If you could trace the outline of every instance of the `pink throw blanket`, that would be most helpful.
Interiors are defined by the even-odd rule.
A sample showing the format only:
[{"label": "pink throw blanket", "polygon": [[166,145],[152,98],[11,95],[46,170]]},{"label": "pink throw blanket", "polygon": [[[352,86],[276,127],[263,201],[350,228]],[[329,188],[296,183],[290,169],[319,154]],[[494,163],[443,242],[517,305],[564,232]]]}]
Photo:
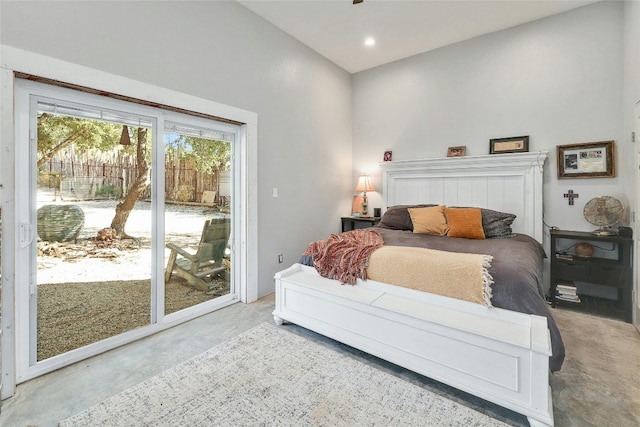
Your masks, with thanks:
[{"label": "pink throw blanket", "polygon": [[366,280],[367,276],[366,272],[369,258],[372,252],[383,245],[383,239],[377,230],[369,228],[355,230],[339,234],[332,234],[326,239],[314,242],[309,245],[304,254],[312,257],[315,268],[322,277],[338,280],[342,283],[355,284],[358,279]]}]

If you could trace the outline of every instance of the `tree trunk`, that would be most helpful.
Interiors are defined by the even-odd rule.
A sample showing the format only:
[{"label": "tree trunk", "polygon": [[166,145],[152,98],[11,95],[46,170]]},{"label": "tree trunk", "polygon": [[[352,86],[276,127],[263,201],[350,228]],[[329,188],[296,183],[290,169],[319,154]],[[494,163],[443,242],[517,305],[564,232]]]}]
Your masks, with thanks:
[{"label": "tree trunk", "polygon": [[111,223],[111,228],[115,229],[118,236],[122,238],[135,238],[125,233],[125,225],[130,213],[138,199],[150,182],[146,160],[147,136],[148,130],[143,128],[137,128],[137,149],[136,153],[137,167],[137,176],[135,181],[127,193],[123,201],[117,204],[115,215]]}]

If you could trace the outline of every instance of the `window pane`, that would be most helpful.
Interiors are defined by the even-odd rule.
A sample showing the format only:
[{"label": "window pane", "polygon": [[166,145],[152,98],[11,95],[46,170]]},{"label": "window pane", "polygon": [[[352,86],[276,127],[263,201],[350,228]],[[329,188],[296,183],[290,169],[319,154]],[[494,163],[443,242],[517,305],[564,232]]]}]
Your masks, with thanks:
[{"label": "window pane", "polygon": [[231,219],[230,181],[232,136],[218,131],[168,123],[164,127],[171,130],[165,133],[165,238],[167,243],[165,254],[167,268],[165,272],[165,314],[169,314],[231,293],[231,253],[230,242],[232,226]]},{"label": "window pane", "polygon": [[[36,348],[38,361],[150,324],[151,284],[151,242],[152,236],[150,198],[151,130],[145,127],[126,127],[114,122],[53,113],[49,107],[40,105],[37,115],[38,130],[37,149],[37,229],[38,233],[37,256],[37,331]],[[57,111],[71,112],[75,106],[58,107]],[[126,132],[129,144],[120,144]]]}]

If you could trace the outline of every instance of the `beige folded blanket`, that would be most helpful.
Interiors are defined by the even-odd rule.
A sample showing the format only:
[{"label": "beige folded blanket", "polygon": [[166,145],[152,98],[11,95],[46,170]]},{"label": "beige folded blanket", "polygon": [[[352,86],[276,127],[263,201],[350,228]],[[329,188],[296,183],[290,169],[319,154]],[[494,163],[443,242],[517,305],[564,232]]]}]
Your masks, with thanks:
[{"label": "beige folded blanket", "polygon": [[449,252],[416,247],[384,246],[375,250],[370,256],[367,271],[367,278],[373,280],[481,304],[491,308],[491,287],[493,280],[488,270],[494,257],[487,255]]}]

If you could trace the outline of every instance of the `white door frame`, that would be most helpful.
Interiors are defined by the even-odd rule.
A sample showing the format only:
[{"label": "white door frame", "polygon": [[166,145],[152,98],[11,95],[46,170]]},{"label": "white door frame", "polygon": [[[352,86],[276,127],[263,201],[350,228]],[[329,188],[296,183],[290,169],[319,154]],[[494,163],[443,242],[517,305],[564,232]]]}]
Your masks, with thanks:
[{"label": "white door frame", "polygon": [[[172,315],[163,315],[164,278],[164,218],[162,209],[164,201],[164,153],[161,135],[164,135],[163,119],[170,119],[186,125],[199,124],[201,128],[211,127],[234,136],[233,141],[239,141],[239,126],[231,124],[218,122],[151,107],[142,106],[93,94],[74,91],[68,89],[25,80],[16,80],[16,87],[16,166],[16,209],[18,244],[14,251],[18,259],[15,280],[16,308],[16,383],[23,382],[51,371],[167,328],[168,326],[183,322],[239,301],[239,292],[235,287],[231,294],[182,310]],[[81,110],[87,106],[91,110],[111,111],[126,116],[137,117],[153,125],[154,162],[151,179],[154,190],[152,200],[154,237],[152,241],[153,267],[151,272],[152,294],[151,312],[152,320],[150,324],[59,355],[42,361],[37,361],[36,352],[36,298],[37,294],[36,273],[36,217],[35,204],[36,184],[35,179],[37,123],[36,119],[37,103],[40,101],[61,106],[69,105]],[[243,265],[244,260],[241,254],[234,254],[234,258],[240,261],[235,265]],[[234,204],[240,199],[233,196]],[[235,230],[235,220],[232,224]]]},{"label": "white door frame", "polygon": [[14,305],[15,295],[13,286],[16,266],[16,258],[13,254],[13,248],[17,246],[15,232],[16,226],[14,213],[15,164],[13,161],[15,154],[13,114],[13,91],[14,79],[13,72],[0,68],[0,194],[0,201],[2,208],[2,225],[3,229],[2,240],[2,331],[1,342],[2,350],[1,371],[2,387],[0,391],[0,398],[4,399],[13,395],[15,391],[15,330]]},{"label": "white door frame", "polygon": [[[1,400],[13,396],[16,384],[15,356],[16,344],[14,295],[17,258],[14,251],[19,247],[17,231],[17,209],[15,200],[18,196],[15,186],[15,142],[14,125],[16,114],[14,107],[15,85],[14,72],[20,72],[139,99],[154,104],[167,105],[189,111],[195,111],[240,122],[239,149],[236,155],[239,159],[238,173],[242,173],[245,179],[237,190],[241,204],[245,207],[238,222],[239,232],[238,252],[245,261],[235,280],[239,287],[240,301],[247,303],[255,301],[258,295],[257,273],[258,269],[257,246],[257,141],[257,114],[251,112],[120,76],[74,64],[4,45],[0,45],[3,60],[0,69],[0,147],[3,151],[0,157],[0,200],[3,210],[3,268],[2,283],[3,287],[2,352],[1,376],[2,380]],[[183,318],[171,319],[165,326],[169,327],[189,319]]]}]

